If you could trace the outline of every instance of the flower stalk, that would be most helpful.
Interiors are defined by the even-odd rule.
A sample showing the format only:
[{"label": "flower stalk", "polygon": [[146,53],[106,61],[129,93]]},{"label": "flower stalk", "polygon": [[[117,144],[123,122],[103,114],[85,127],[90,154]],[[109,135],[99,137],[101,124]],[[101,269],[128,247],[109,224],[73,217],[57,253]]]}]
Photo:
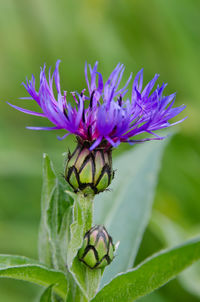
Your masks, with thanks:
[{"label": "flower stalk", "polygon": [[[67,271],[70,273],[69,276],[70,287],[72,288],[76,287],[78,290],[72,290],[71,295],[73,296],[71,301],[90,301],[94,296],[98,289],[103,271],[104,270],[99,269],[93,270],[80,261],[77,256],[80,249],[83,243],[85,233],[91,229],[93,221],[93,204],[94,194],[90,194],[86,195],[82,192],[77,192],[76,194],[72,193],[74,197],[73,212],[73,217],[72,222],[70,226],[70,234],[71,236],[67,251]],[[73,278],[70,277],[73,276]]]},{"label": "flower stalk", "polygon": [[77,195],[78,202],[81,208],[83,223],[83,232],[87,232],[92,226],[93,220],[93,214],[94,198],[94,194],[89,194],[85,195],[84,193],[80,192],[78,192]]}]

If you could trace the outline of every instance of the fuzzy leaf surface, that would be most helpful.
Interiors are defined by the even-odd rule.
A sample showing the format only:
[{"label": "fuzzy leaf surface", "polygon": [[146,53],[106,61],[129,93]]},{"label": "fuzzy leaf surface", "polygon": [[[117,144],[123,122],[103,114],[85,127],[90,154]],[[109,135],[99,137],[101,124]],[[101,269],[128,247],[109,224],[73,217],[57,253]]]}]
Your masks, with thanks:
[{"label": "fuzzy leaf surface", "polygon": [[47,154],[44,154],[43,159],[43,183],[41,205],[41,219],[39,237],[39,258],[41,262],[46,264],[57,269],[64,269],[66,262],[65,256],[67,252],[68,237],[69,235],[68,233],[69,225],[71,222],[71,209],[72,199],[64,192],[68,188],[68,184],[63,185],[59,180],[55,173],[52,162],[50,160]]},{"label": "fuzzy leaf surface", "polygon": [[[151,230],[166,246],[171,247],[181,243],[181,242],[186,241],[189,237],[189,233],[196,235],[200,233],[199,227],[194,230],[190,230],[190,232],[170,219],[170,218],[159,212],[154,210],[150,222],[149,226]],[[179,280],[185,290],[189,291],[192,295],[196,295],[200,299],[200,261],[194,265],[186,270],[181,274],[179,276]]]},{"label": "fuzzy leaf surface", "polygon": [[131,270],[126,273],[120,274],[116,277],[100,291],[92,301],[95,302],[113,302],[117,301],[124,302],[130,302],[134,301],[138,298],[148,294],[165,284],[186,268],[192,264],[196,261],[200,259],[200,238],[190,241],[182,245],[175,248],[169,250],[163,251],[153,256],[134,269]]},{"label": "fuzzy leaf surface", "polygon": [[0,278],[9,278],[26,281],[47,287],[55,283],[54,289],[56,293],[65,299],[67,292],[67,281],[64,274],[61,272],[54,270],[48,268],[43,265],[39,264],[38,262],[28,258],[20,256],[6,255],[0,255]]},{"label": "fuzzy leaf surface", "polygon": [[115,178],[112,183],[111,188],[111,192],[108,192],[98,195],[95,200],[95,215],[94,219],[96,224],[104,224],[115,241],[121,241],[115,259],[106,269],[103,276],[103,280],[102,285],[108,282],[118,273],[123,272],[132,267],[146,227],[150,217],[157,179],[163,152],[166,145],[166,141],[165,141],[142,144],[135,147],[126,152],[114,160],[114,169],[116,169]]},{"label": "fuzzy leaf surface", "polygon": [[45,290],[42,295],[40,299],[40,302],[52,302],[53,285],[51,285],[46,289]]}]

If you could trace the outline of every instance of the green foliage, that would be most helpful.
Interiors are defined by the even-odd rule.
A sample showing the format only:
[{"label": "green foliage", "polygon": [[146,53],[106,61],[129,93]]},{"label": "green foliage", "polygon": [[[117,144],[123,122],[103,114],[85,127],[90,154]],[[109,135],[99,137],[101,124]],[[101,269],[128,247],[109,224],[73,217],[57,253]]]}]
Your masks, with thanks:
[{"label": "green foliage", "polygon": [[[183,228],[179,225],[164,215],[159,212],[154,210],[152,217],[150,221],[150,229],[166,246],[171,247],[184,241],[189,237],[188,232]],[[179,280],[186,290],[199,298],[200,296],[200,286],[199,288],[200,280],[200,264],[199,262],[189,268],[179,276]],[[195,235],[200,233],[200,228],[190,231]]]},{"label": "green foliage", "polygon": [[[73,261],[76,256],[78,251],[80,248],[82,244],[83,238],[86,231],[86,227],[85,225],[86,221],[84,216],[87,215],[87,212],[89,209],[87,201],[86,202],[85,207],[84,207],[86,211],[83,213],[81,204],[83,201],[84,204],[85,200],[82,194],[72,194],[74,195],[73,216],[72,222],[70,226],[70,238],[69,245],[67,253],[67,264],[69,268],[72,266]],[[89,204],[93,201],[91,200],[90,199]],[[90,222],[91,220],[91,212],[90,214]]]},{"label": "green foliage", "polygon": [[[60,269],[65,272],[72,288],[72,295],[73,299],[77,299],[77,292],[79,296],[80,289],[87,299],[92,298],[96,292],[101,278],[101,270],[92,270],[88,268],[78,260],[76,256],[82,244],[83,238],[86,232],[91,228],[92,223],[93,195],[86,197],[81,193],[77,194],[65,190],[68,188],[67,184],[63,186],[58,179],[54,171],[53,165],[47,155],[44,155],[43,172],[42,208],[41,226],[39,236],[39,242],[40,260],[53,268]],[[73,278],[69,275],[72,274]]]},{"label": "green foliage", "polygon": [[14,278],[19,280],[23,280],[47,287],[42,296],[40,301],[60,301],[53,293],[56,293],[67,302],[76,301],[104,301],[109,302],[118,299],[123,302],[130,301],[150,293],[170,280],[185,268],[200,258],[200,241],[190,242],[174,249],[159,253],[148,259],[142,264],[135,268],[112,279],[118,272],[125,271],[132,266],[150,215],[154,191],[161,158],[166,142],[157,145],[152,143],[140,146],[123,154],[118,160],[117,167],[120,172],[113,185],[113,192],[104,197],[104,193],[97,199],[96,210],[103,223],[112,229],[112,236],[115,232],[115,238],[120,239],[122,248],[118,250],[119,255],[114,266],[108,269],[106,277],[113,280],[107,285],[94,297],[98,289],[103,270],[99,269],[90,269],[78,259],[77,254],[82,245],[85,233],[92,227],[93,195],[86,196],[82,193],[75,194],[66,190],[54,172],[53,166],[48,156],[44,155],[43,172],[42,213],[39,238],[40,253],[40,260],[48,265],[48,267],[24,257],[1,255],[0,260],[0,277]]},{"label": "green foliage", "polygon": [[53,294],[52,296],[53,290],[52,292],[53,288],[53,285],[51,285],[46,289],[45,290],[42,295],[40,299],[40,302],[52,302]]},{"label": "green foliage", "polygon": [[163,251],[146,260],[146,261],[134,269],[131,270],[126,273],[121,274],[115,278],[99,292],[96,296],[92,301],[97,302],[115,302],[113,301],[127,302],[136,300],[139,297],[146,295],[150,293],[154,290],[160,287],[166,283],[187,267],[196,261],[200,259],[200,238],[188,242],[182,245],[170,250]]},{"label": "green foliage", "polygon": [[[43,245],[44,251],[40,251],[41,260],[50,267],[47,267],[25,257],[1,255],[0,260],[0,277],[14,278],[19,280],[23,280],[47,287],[41,298],[41,301],[58,301],[53,291],[68,302],[75,301],[104,301],[109,302],[118,299],[123,302],[130,301],[150,293],[170,280],[185,268],[200,258],[200,239],[171,250],[159,253],[147,260],[142,264],[126,273],[122,273],[116,277],[94,297],[98,289],[102,273],[101,269],[92,270],[78,260],[77,254],[83,242],[84,235],[92,226],[93,195],[75,194],[65,189],[55,174],[52,163],[45,154],[43,168],[42,213],[40,232],[40,241]],[[119,176],[114,183],[114,192],[106,195],[112,200],[104,198],[104,193],[98,201],[96,211],[100,203],[99,212],[100,217],[118,235],[122,246],[126,253],[119,252],[119,264],[116,269],[111,267],[108,275],[110,279],[120,271],[124,271],[131,267],[134,260],[151,211],[151,207],[156,180],[159,168],[159,164],[165,143],[157,145],[149,143],[148,147],[143,145],[123,154],[118,161]],[[117,224],[119,220],[124,226],[121,231]],[[133,236],[135,229],[137,233]]]},{"label": "green foliage", "polygon": [[66,260],[68,239],[69,235],[68,231],[71,220],[72,211],[71,204],[72,202],[70,196],[64,192],[64,186],[60,182],[55,174],[52,164],[48,156],[44,153],[43,166],[43,186],[42,190],[41,213],[41,219],[39,237],[39,257],[40,261],[46,264],[51,267],[64,269],[66,265]]},{"label": "green foliage", "polygon": [[103,282],[106,283],[118,273],[124,271],[132,267],[140,244],[142,239],[143,233],[147,225],[150,216],[157,178],[160,166],[160,163],[166,142],[164,142],[143,144],[124,153],[116,161],[116,175],[112,185],[111,186],[111,192],[97,196],[95,206],[95,222],[98,224],[104,224],[113,238],[120,243],[115,260],[113,262],[106,270],[103,277]]},{"label": "green foliage", "polygon": [[54,270],[48,268],[40,264],[33,260],[29,259],[25,257],[8,255],[0,255],[0,278],[11,278],[30,282],[47,287],[51,285],[51,284],[55,284],[54,290],[62,297],[65,298],[67,291],[67,281],[65,277],[64,273]]}]

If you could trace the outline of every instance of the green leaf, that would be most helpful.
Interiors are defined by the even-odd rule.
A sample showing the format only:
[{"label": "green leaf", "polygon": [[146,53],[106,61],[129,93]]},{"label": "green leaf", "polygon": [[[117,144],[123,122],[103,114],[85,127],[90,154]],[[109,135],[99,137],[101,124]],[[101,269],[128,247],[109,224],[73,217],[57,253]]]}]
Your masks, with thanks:
[{"label": "green leaf", "polygon": [[[194,235],[199,234],[199,230],[186,230],[176,223],[168,218],[168,217],[162,214],[158,211],[154,210],[149,225],[151,232],[155,233],[155,235],[169,247],[173,246],[182,242],[188,239],[189,235],[193,234]],[[200,286],[199,288],[200,280],[200,264],[199,262],[194,265],[190,267],[179,276],[179,280],[184,288],[186,290],[192,294],[200,298]]]},{"label": "green leaf", "polygon": [[64,274],[61,272],[54,270],[48,268],[43,265],[39,264],[38,262],[25,257],[9,255],[0,255],[0,278],[11,278],[19,280],[27,281],[33,283],[47,287],[51,285],[51,284],[55,284],[54,291],[64,299],[66,298],[67,292],[67,281]]},{"label": "green leaf", "polygon": [[138,302],[165,302],[169,300],[167,300],[157,292],[154,292],[150,294],[150,295],[142,297],[138,299]]},{"label": "green leaf", "polygon": [[53,285],[51,285],[46,289],[45,290],[40,299],[40,302],[52,302]]},{"label": "green leaf", "polygon": [[104,193],[97,196],[95,202],[95,224],[104,224],[115,241],[121,241],[117,251],[117,255],[115,259],[106,269],[103,276],[103,284],[109,282],[117,273],[126,271],[127,269],[132,268],[142,237],[150,216],[159,169],[162,156],[166,142],[162,141],[139,145],[123,154],[114,161],[114,168],[116,169],[115,178],[111,186],[111,192]]},{"label": "green leaf", "polygon": [[64,192],[68,187],[67,182],[64,186],[58,179],[54,171],[53,165],[49,158],[47,154],[44,154],[43,161],[43,184],[42,193],[41,210],[42,210],[40,227],[39,238],[39,257],[40,261],[48,265],[57,269],[65,270],[66,260],[67,248],[69,237],[69,224],[71,223],[72,207],[71,208],[72,201],[69,195]]},{"label": "green leaf", "polygon": [[183,270],[192,264],[196,261],[200,259],[200,238],[190,241],[182,245],[170,250],[162,251],[148,259],[143,263],[134,269],[127,272],[128,273],[121,274],[116,277],[107,285],[100,291],[92,301],[95,302],[111,302],[115,301],[126,302],[133,301],[138,298],[142,296],[146,295],[152,292],[166,283],[173,278]]},{"label": "green leaf", "polygon": [[83,293],[80,288],[77,284],[72,284],[68,283],[70,284],[69,287],[67,298],[65,302],[73,302],[77,301],[82,302],[88,302],[88,298],[84,295],[83,294]]},{"label": "green leaf", "polygon": [[[65,190],[69,188],[67,184],[63,186],[58,179],[54,171],[53,165],[47,155],[44,155],[43,172],[42,210],[41,225],[40,229],[39,242],[40,260],[52,267],[66,272],[67,277],[70,281],[70,286],[74,288],[73,299],[77,299],[76,295],[80,292],[76,285],[81,289],[83,295],[88,298],[94,296],[100,281],[101,271],[93,271],[89,269],[78,260],[76,256],[82,244],[83,238],[87,230],[91,228],[92,222],[93,196],[85,196],[81,194],[76,194]],[[69,275],[69,271],[73,276],[73,280]]]},{"label": "green leaf", "polygon": [[[85,200],[83,196],[79,194],[74,194],[75,198],[74,197],[73,214],[73,218],[72,222],[70,226],[70,238],[69,247],[67,253],[67,263],[69,268],[71,268],[73,261],[77,254],[82,244],[85,233],[86,232],[84,215],[83,210],[84,210],[83,203],[87,204],[86,207],[89,211],[89,207],[87,205],[89,203],[93,201],[89,200]],[[89,228],[91,227],[90,225]]]},{"label": "green leaf", "polygon": [[52,164],[47,154],[43,154],[43,185],[42,189],[41,210],[41,219],[39,237],[39,242],[38,246],[39,248],[39,257],[40,261],[50,266],[53,266],[53,263],[51,249],[51,244],[50,235],[49,237],[50,230],[48,224],[48,219],[47,212],[49,208],[49,205],[53,195],[55,192],[57,185],[57,179],[54,172]]},{"label": "green leaf", "polygon": [[[72,273],[77,283],[82,291],[82,292],[89,301],[93,298],[97,291],[101,280],[102,274],[102,270],[100,269],[95,269],[93,270],[87,267],[86,265],[79,261],[78,257],[76,257],[73,262],[72,266],[70,270]],[[73,301],[76,301],[75,297]]]}]

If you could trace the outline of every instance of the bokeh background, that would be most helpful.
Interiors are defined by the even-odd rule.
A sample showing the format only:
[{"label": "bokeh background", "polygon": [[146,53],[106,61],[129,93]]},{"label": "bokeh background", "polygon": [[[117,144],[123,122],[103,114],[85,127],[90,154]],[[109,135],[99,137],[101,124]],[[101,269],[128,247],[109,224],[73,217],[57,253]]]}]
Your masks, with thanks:
[{"label": "bokeh background", "polygon": [[[146,83],[157,73],[161,74],[159,83],[168,82],[167,93],[177,92],[176,105],[187,104],[187,108],[181,116],[188,115],[188,119],[179,127],[179,131],[173,138],[164,155],[152,216],[137,258],[137,263],[161,248],[175,244],[200,232],[200,90],[200,0],[194,0],[120,0],[87,0],[83,1],[69,0],[0,0],[0,7],[0,207],[0,253],[25,255],[33,258],[37,258],[37,237],[40,214],[40,196],[42,180],[41,175],[42,153],[47,152],[55,163],[57,173],[63,173],[62,154],[75,144],[71,138],[60,142],[56,138],[59,132],[36,132],[24,129],[26,125],[39,126],[47,123],[40,118],[32,117],[16,111],[7,105],[6,101],[31,109],[36,109],[35,103],[17,99],[27,94],[21,84],[26,77],[30,78],[32,73],[39,78],[39,68],[46,62],[48,66],[54,66],[57,59],[63,60],[60,67],[62,89],[70,91],[80,90],[86,86],[84,76],[84,65],[86,60],[93,64],[97,59],[100,63],[100,70],[106,77],[118,62],[123,62],[126,66],[126,78],[132,70],[135,74],[143,66]],[[147,302],[200,301],[200,271],[197,266],[188,272],[189,280],[185,274],[181,279],[172,281],[154,294],[140,300]],[[0,279],[0,301],[9,302],[24,302],[37,300],[39,287],[22,282]],[[120,146],[114,156],[125,150],[126,146]]]}]

